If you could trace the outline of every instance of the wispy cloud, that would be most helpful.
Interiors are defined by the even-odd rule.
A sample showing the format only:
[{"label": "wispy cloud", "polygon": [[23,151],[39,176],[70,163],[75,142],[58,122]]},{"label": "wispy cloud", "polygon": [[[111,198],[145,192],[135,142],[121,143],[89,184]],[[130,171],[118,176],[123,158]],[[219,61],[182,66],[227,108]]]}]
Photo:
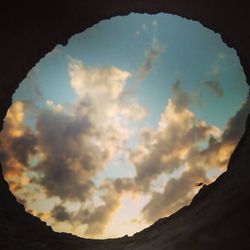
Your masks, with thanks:
[{"label": "wispy cloud", "polygon": [[209,72],[208,70],[209,77],[210,79],[204,81],[203,83],[212,94],[216,97],[222,97],[224,93],[223,89],[220,82],[221,67],[221,63],[224,59],[225,58],[225,54],[223,53],[219,53],[215,61],[210,67]]},{"label": "wispy cloud", "polygon": [[223,90],[218,81],[208,80],[206,81],[204,81],[204,85],[217,97],[219,97],[223,96]]},{"label": "wispy cloud", "polygon": [[135,75],[139,80],[143,80],[151,71],[153,68],[154,64],[159,56],[165,51],[165,49],[158,41],[155,37],[152,40],[151,44],[149,49],[145,51],[145,55],[144,60],[142,64],[139,68],[135,74]]}]

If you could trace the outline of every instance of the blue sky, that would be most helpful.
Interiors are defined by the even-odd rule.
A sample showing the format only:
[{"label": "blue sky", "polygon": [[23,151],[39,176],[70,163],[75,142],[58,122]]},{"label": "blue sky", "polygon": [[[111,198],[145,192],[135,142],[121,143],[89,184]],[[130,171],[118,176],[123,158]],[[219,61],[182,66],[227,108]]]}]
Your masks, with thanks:
[{"label": "blue sky", "polygon": [[[57,46],[53,52],[40,61],[35,77],[44,98],[51,99],[56,103],[71,102],[75,97],[73,91],[69,87],[68,64],[69,56],[75,59],[80,60],[89,66],[96,67],[112,65],[132,73],[138,69],[144,60],[144,55],[154,38],[164,50],[157,59],[150,74],[142,81],[136,94],[138,99],[151,110],[151,122],[154,126],[159,119],[159,115],[164,109],[167,100],[170,96],[170,87],[176,81],[180,79],[183,89],[201,93],[203,101],[202,105],[195,105],[191,107],[200,118],[205,118],[208,122],[223,128],[229,116],[235,112],[239,107],[246,94],[247,85],[245,83],[245,77],[235,50],[227,47],[222,41],[220,35],[204,27],[200,23],[186,20],[177,16],[162,14],[153,16],[143,15],[130,15],[129,18],[117,17],[107,21],[103,21],[82,33],[72,36],[67,47]],[[225,94],[219,99],[214,97],[202,84],[205,80],[214,80],[218,80]],[[20,88],[13,99],[22,99],[27,93]],[[218,67],[218,75],[213,75],[212,69]],[[131,78],[127,84],[133,84],[136,80]],[[219,119],[212,113],[216,108]],[[23,81],[24,86],[28,79]]]},{"label": "blue sky", "polygon": [[[151,15],[132,14],[125,17],[116,17],[101,22],[83,32],[70,38],[67,46],[58,45],[39,62],[29,73],[13,97],[13,106],[6,118],[5,128],[3,132],[3,151],[6,155],[6,179],[11,179],[12,190],[23,200],[27,209],[52,225],[55,230],[71,232],[84,237],[115,237],[133,233],[143,228],[162,216],[167,216],[189,202],[197,189],[194,184],[201,181],[207,184],[225,170],[227,161],[242,131],[232,140],[225,139],[232,129],[230,121],[241,110],[246,110],[247,85],[244,74],[235,50],[226,46],[222,41],[220,35],[204,27],[200,23],[165,14]],[[125,227],[117,230],[115,226],[120,219]],[[20,147],[23,143],[28,148]],[[89,212],[91,206],[95,207]],[[62,166],[57,162],[63,162]]]}]

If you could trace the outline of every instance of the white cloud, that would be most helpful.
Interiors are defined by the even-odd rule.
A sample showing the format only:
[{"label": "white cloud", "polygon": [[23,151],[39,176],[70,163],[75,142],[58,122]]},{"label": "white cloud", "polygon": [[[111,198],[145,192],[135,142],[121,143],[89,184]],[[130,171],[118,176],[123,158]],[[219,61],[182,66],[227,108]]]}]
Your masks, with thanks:
[{"label": "white cloud", "polygon": [[82,98],[90,98],[95,99],[100,101],[99,97],[105,98],[109,98],[109,100],[116,100],[120,97],[125,85],[126,81],[130,75],[130,73],[126,71],[123,71],[115,67],[92,68],[85,65],[79,61],[73,60],[71,59],[69,66],[70,83],[73,88],[78,95]]}]

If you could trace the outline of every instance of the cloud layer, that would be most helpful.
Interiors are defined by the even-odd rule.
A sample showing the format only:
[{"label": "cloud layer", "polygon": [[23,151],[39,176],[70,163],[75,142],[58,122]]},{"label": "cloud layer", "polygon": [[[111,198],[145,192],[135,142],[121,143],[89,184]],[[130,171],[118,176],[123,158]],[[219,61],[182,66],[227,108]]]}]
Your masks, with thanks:
[{"label": "cloud layer", "polygon": [[[194,101],[192,95],[183,90],[179,80],[172,85],[172,94],[166,105],[156,128],[144,127],[140,129],[140,141],[136,147],[128,147],[127,143],[134,136],[131,124],[141,121],[148,113],[140,103],[126,97],[126,83],[131,74],[115,67],[91,68],[78,61],[70,58],[69,63],[70,84],[76,95],[76,100],[67,106],[62,104],[56,105],[49,99],[46,103],[46,107],[38,108],[31,103],[18,101],[13,104],[5,120],[4,130],[1,134],[1,150],[0,155],[5,167],[5,176],[8,180],[13,191],[21,194],[29,185],[31,190],[35,187],[48,198],[57,198],[51,209],[46,213],[54,225],[65,223],[74,227],[85,225],[85,235],[91,237],[102,234],[115,212],[119,208],[121,199],[125,193],[132,193],[138,195],[149,195],[151,198],[141,211],[145,221],[150,223],[163,216],[167,216],[189,202],[197,190],[196,183],[201,182],[207,183],[211,181],[208,172],[214,169],[224,171],[231,153],[243,132],[246,117],[250,109],[249,98],[245,101],[239,111],[230,119],[223,131],[198,119],[190,109],[190,104]],[[112,160],[117,154],[125,152],[129,163],[136,169],[136,176],[132,178],[120,178],[114,179],[106,178],[97,185],[96,177]],[[163,51],[159,44],[154,39],[149,50],[145,55],[145,60],[138,72],[138,78],[143,79],[152,69],[153,63]],[[218,96],[223,94],[222,89],[214,83],[210,82],[205,85]],[[154,190],[154,184],[165,175],[161,190]],[[25,115],[29,112],[33,114],[33,121],[29,120]],[[72,204],[77,204],[77,208],[72,210]]]},{"label": "cloud layer", "polygon": [[[9,179],[13,190],[22,191],[24,181],[35,184],[40,186],[47,197],[56,197],[63,201],[80,202],[88,205],[76,213],[81,215],[82,224],[87,224],[86,234],[101,233],[113,211],[119,204],[119,199],[110,193],[111,189],[104,188],[110,191],[101,197],[103,205],[95,206],[93,200],[94,194],[98,192],[98,188],[93,181],[96,176],[119,151],[123,149],[131,133],[128,127],[129,121],[134,122],[143,118],[146,112],[140,104],[124,98],[125,86],[126,81],[130,74],[115,67],[109,67],[97,69],[88,67],[78,61],[71,59],[69,65],[70,84],[77,95],[76,101],[65,108],[61,105],[56,105],[50,100],[46,101],[47,108],[38,108],[34,111],[35,118],[31,126],[25,116],[25,110],[32,106],[21,102],[16,102],[9,111],[5,123],[5,129],[2,135],[2,148],[1,153],[5,168],[5,175]],[[68,213],[66,207],[57,204],[51,212],[51,217],[58,221],[70,220],[77,223],[76,214]],[[87,207],[93,206],[91,210]]]},{"label": "cloud layer", "polygon": [[[136,183],[143,192],[151,192],[152,196],[150,201],[143,209],[144,218],[151,223],[163,216],[169,215],[184,205],[189,203],[194,194],[197,190],[196,183],[206,183],[210,182],[208,173],[213,169],[223,171],[226,167],[230,156],[233,150],[244,130],[244,124],[250,108],[248,99],[243,103],[241,109],[236,113],[234,117],[230,118],[223,133],[219,128],[206,124],[203,120],[198,120],[188,107],[192,99],[190,95],[181,89],[180,81],[172,85],[172,96],[163,112],[159,123],[157,129],[151,129],[145,128],[141,135],[142,139],[142,143],[135,150],[130,152],[130,158],[137,170]],[[164,174],[173,176],[165,182],[163,192],[155,191],[150,191],[155,180]]]}]

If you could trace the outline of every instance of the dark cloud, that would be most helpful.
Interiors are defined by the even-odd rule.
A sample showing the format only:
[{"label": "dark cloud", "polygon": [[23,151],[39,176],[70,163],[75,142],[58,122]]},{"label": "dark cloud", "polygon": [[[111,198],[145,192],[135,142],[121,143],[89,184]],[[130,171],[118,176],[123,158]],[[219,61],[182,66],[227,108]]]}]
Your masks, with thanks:
[{"label": "dark cloud", "polygon": [[129,192],[135,192],[140,189],[137,187],[135,182],[133,178],[118,178],[112,181],[113,190],[114,189],[116,193],[121,193],[125,191]]},{"label": "dark cloud", "polygon": [[55,206],[51,212],[51,216],[58,221],[68,221],[70,218],[70,214],[62,204],[58,204],[60,205]]},{"label": "dark cloud", "polygon": [[250,112],[250,97],[248,96],[246,100],[242,105],[241,108],[237,111],[235,115],[228,120],[225,130],[222,136],[222,141],[228,141],[237,142],[242,135],[244,131],[247,117]]},{"label": "dark cloud", "polygon": [[[32,128],[27,125],[25,119],[26,106],[24,102],[16,102],[7,116],[3,133],[4,141],[2,139],[1,158],[5,160],[5,166],[9,181],[13,180],[11,189],[25,189],[25,185],[32,183],[32,188],[39,187],[39,191],[47,196],[46,198],[55,197],[59,198],[64,204],[56,206],[51,212],[51,216],[57,221],[67,221],[76,224],[80,221],[87,226],[87,234],[94,234],[102,231],[119,204],[120,197],[118,193],[127,188],[132,189],[131,181],[125,180],[118,180],[103,189],[107,192],[101,195],[102,204],[97,206],[94,201],[95,192],[99,192],[93,181],[97,174],[118,151],[122,149],[131,131],[125,126],[128,120],[139,120],[144,116],[145,110],[136,102],[130,103],[122,99],[125,83],[130,74],[115,67],[105,67],[100,69],[88,67],[80,62],[71,60],[69,67],[70,84],[77,95],[77,99],[74,103],[68,104],[66,108],[59,104],[55,104],[50,100],[45,101],[46,107],[30,109],[29,114],[32,120]],[[69,213],[65,204],[72,201],[84,204],[79,212]]]},{"label": "dark cloud", "polygon": [[1,150],[2,146],[0,141],[0,162],[2,163],[6,162],[7,158],[8,160],[8,155],[5,151]]},{"label": "dark cloud", "polygon": [[23,135],[19,137],[15,138],[11,141],[11,143],[10,147],[14,157],[22,164],[27,167],[28,167],[28,159],[30,155],[35,154],[36,154],[36,151],[37,139],[34,133],[30,129],[26,129]]},{"label": "dark cloud", "polygon": [[88,212],[84,211],[85,217],[84,217],[82,213],[78,214],[79,217],[79,215],[83,218],[80,218],[82,223],[88,225],[87,229],[85,233],[85,234],[90,236],[97,235],[102,233],[114,212],[119,206],[119,198],[113,193],[106,197],[105,198],[105,204],[100,206],[99,206],[92,211],[88,211]]},{"label": "dark cloud", "polygon": [[[208,144],[208,147],[202,151],[200,153],[197,157],[202,159],[204,161],[204,165],[212,165],[221,167],[225,168],[228,162],[230,156],[233,150],[239,141],[244,131],[247,117],[250,111],[250,98],[248,97],[241,107],[236,113],[235,115],[228,120],[226,127],[222,134],[220,138],[214,139],[216,138],[211,137]],[[193,155],[193,159],[197,159],[195,155]]]},{"label": "dark cloud", "polygon": [[223,96],[223,90],[218,81],[208,80],[206,81],[204,81],[204,85],[217,97],[219,97]]},{"label": "dark cloud", "polygon": [[37,115],[37,119],[36,128],[38,132],[39,149],[44,154],[44,158],[36,167],[37,171],[41,172],[42,176],[39,182],[46,189],[48,196],[57,196],[63,199],[77,199],[86,200],[94,184],[90,179],[103,167],[103,163],[106,159],[106,155],[105,152],[101,152],[99,148],[92,143],[91,138],[94,132],[93,127],[87,116],[81,116],[79,117],[70,115],[63,112],[56,112],[51,109],[49,110],[43,111]]},{"label": "dark cloud", "polygon": [[38,169],[41,173],[43,175],[41,179],[37,182],[44,187],[47,195],[51,197],[56,196],[60,197],[63,200],[79,200],[86,201],[91,194],[92,189],[94,188],[94,184],[91,180],[87,180],[81,171],[72,171],[67,164],[63,163],[60,158],[56,158],[52,161],[46,160],[39,164]]},{"label": "dark cloud", "polygon": [[[20,102],[13,107],[13,109],[6,120],[8,125],[3,134],[5,149],[4,151],[7,155],[5,164],[6,174],[19,175],[26,172],[29,167],[28,161],[30,156],[35,157],[37,162],[35,167],[28,169],[36,172],[36,178],[32,181],[43,186],[48,196],[57,196],[63,199],[86,199],[90,192],[94,184],[90,179],[102,165],[100,161],[107,156],[99,151],[89,141],[89,137],[91,125],[87,116],[83,117],[79,117],[54,110],[55,109],[36,110],[36,131],[32,130],[23,123],[23,116],[21,111],[25,106]],[[19,123],[13,118],[19,117]]]},{"label": "dark cloud", "polygon": [[99,190],[96,190],[96,194],[101,199],[101,204],[97,206],[93,203],[83,203],[79,210],[74,212],[68,212],[61,204],[55,207],[50,215],[57,221],[66,221],[70,222],[72,226],[82,225],[86,225],[87,227],[84,235],[92,237],[100,236],[106,227],[111,218],[113,214],[118,208],[120,204],[120,199],[122,198],[122,194],[127,191],[133,190],[135,186],[133,180],[128,178],[123,178],[119,179],[108,179],[104,181]]}]

